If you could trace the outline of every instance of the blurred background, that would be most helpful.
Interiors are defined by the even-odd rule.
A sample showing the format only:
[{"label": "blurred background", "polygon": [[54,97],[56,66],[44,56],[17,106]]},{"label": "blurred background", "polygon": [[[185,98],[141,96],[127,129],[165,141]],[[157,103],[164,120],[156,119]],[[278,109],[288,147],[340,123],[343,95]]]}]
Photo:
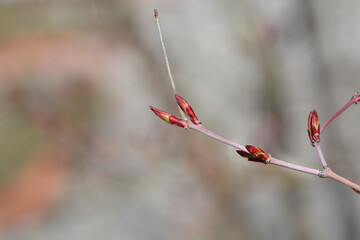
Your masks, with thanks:
[{"label": "blurred background", "polygon": [[[285,169],[248,162],[237,155],[234,149],[193,131],[186,131],[162,122],[149,110],[148,104],[179,116],[168,77],[153,13],[154,8],[158,8],[168,55],[179,94],[188,100],[205,127],[240,144],[258,145],[280,159],[314,168],[321,168],[321,164],[307,137],[307,118],[310,110],[317,109],[322,124],[345,104],[360,87],[360,2],[355,0],[342,1],[328,0],[238,0],[208,1],[138,0],[65,0],[61,1],[31,0],[1,0],[0,8],[0,239],[10,240],[115,239],[133,240],[162,239],[226,240],[239,239],[360,239],[360,197],[345,185]],[[323,151],[333,171],[360,183],[359,106],[352,106],[322,134]]]}]

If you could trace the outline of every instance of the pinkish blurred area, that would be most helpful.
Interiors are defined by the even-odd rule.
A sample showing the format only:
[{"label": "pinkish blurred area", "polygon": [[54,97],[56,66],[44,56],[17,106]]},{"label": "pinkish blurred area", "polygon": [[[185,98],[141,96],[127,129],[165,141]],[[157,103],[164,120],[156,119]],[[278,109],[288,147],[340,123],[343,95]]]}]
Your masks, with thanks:
[{"label": "pinkish blurred area", "polygon": [[[360,27],[360,4],[354,0],[343,2],[336,1],[286,0],[266,1],[258,0],[220,1],[72,0],[56,1],[34,0],[5,0],[0,2],[0,240],[56,240],[71,239],[82,240],[101,239],[146,240],[190,239],[197,240],[318,239],[360,239],[360,197],[349,188],[335,182],[275,167],[248,162],[238,156],[235,150],[198,133],[169,125],[158,119],[149,109],[150,105],[180,116],[167,74],[153,12],[154,7],[158,9],[171,66],[179,94],[190,102],[198,117],[208,129],[242,144],[256,145],[280,159],[315,168],[322,167],[307,137],[307,116],[315,107],[322,123],[343,106],[360,86]],[[360,182],[359,106],[352,106],[322,134],[323,151],[331,168],[356,182]]]}]

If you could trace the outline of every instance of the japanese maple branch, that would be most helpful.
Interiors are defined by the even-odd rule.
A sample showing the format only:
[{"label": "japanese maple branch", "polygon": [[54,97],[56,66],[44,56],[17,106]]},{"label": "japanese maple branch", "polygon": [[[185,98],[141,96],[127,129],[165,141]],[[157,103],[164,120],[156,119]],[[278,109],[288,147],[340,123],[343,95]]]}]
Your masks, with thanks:
[{"label": "japanese maple branch", "polygon": [[[150,109],[159,117],[168,123],[176,125],[185,129],[191,129],[204,134],[214,139],[233,147],[237,149],[237,153],[251,161],[267,164],[271,164],[302,172],[309,174],[316,175],[322,178],[331,178],[344,184],[352,188],[356,192],[360,194],[360,186],[357,184],[335,173],[328,167],[320,146],[320,134],[325,128],[332,121],[354,103],[360,102],[360,96],[355,91],[355,94],[348,103],[326,122],[320,130],[320,126],[317,112],[314,110],[310,113],[308,121],[308,132],[311,143],[316,149],[324,169],[320,170],[310,168],[299,165],[286,162],[272,157],[257,146],[248,145],[244,146],[218,135],[204,127],[196,116],[192,108],[185,99],[177,94],[168,59],[161,31],[159,18],[157,10],[154,10],[154,15],[156,20],[162,47],[168,72],[172,86],[179,109],[183,119],[179,119],[171,114],[151,106]],[[186,117],[187,115],[190,120]]]}]

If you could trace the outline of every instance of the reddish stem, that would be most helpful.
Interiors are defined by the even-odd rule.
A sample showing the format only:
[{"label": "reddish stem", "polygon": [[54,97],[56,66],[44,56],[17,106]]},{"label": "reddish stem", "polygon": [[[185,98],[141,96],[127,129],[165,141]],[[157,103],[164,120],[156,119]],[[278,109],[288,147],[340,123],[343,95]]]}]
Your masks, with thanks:
[{"label": "reddish stem", "polygon": [[360,191],[360,186],[357,184],[339,175],[335,173],[329,168],[325,171],[325,176],[323,177],[330,178],[331,178],[348,186],[355,190]]},{"label": "reddish stem", "polygon": [[347,104],[336,113],[321,127],[320,132],[321,134],[327,126],[337,117],[341,114],[354,103],[358,102],[356,101],[356,97],[353,96]]}]

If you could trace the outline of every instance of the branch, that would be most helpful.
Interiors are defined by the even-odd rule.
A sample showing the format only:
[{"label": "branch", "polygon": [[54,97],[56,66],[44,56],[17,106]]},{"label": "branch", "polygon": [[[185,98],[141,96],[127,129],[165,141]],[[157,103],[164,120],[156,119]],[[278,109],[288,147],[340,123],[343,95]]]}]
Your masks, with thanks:
[{"label": "branch", "polygon": [[[233,147],[236,149],[241,150],[245,152],[249,152],[248,151],[245,146],[242,145],[227,139],[223,137],[218,135],[202,126],[203,125],[197,125],[190,123],[189,124],[189,129],[192,129],[197,131],[214,139],[221,142]],[[320,170],[310,168],[290,163],[271,157],[271,160],[267,163],[275,165],[302,172],[314,175],[319,175]]]},{"label": "branch", "polygon": [[320,145],[320,134],[325,128],[332,121],[354,103],[360,102],[360,95],[356,92],[349,102],[325,123],[323,127],[320,129],[319,119],[316,110],[310,112],[308,120],[308,133],[311,145],[315,147],[324,169],[319,170],[291,163],[274,158],[259,147],[256,146],[246,145],[245,146],[225,138],[209,130],[202,125],[189,103],[183,98],[177,94],[175,84],[172,76],[168,59],[161,31],[158,11],[154,9],[154,14],[157,24],[161,43],[169,76],[175,96],[182,118],[180,119],[171,114],[151,106],[150,109],[159,117],[170,124],[178,126],[183,128],[197,131],[220,142],[228,145],[236,149],[239,155],[249,160],[247,161],[257,162],[267,164],[271,164],[293,170],[317,176],[321,178],[331,178],[352,188],[356,192],[360,194],[360,185],[357,184],[335,173],[329,168],[322,152]]}]

